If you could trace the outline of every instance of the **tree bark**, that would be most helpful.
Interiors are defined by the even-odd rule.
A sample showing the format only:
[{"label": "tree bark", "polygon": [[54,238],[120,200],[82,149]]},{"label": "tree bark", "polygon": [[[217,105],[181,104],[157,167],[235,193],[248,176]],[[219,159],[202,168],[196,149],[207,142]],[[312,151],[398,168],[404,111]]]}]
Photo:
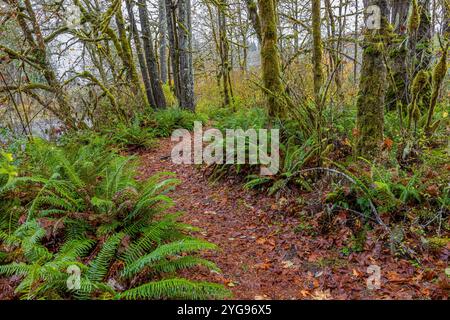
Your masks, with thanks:
[{"label": "tree bark", "polygon": [[167,52],[166,54],[167,48],[167,24],[165,4],[165,0],[159,0],[159,6],[158,4],[159,12],[159,60],[160,74],[162,83],[166,83],[168,78],[167,73]]},{"label": "tree bark", "polygon": [[217,4],[218,19],[219,39],[219,43],[220,69],[220,74],[222,79],[223,91],[223,99],[224,97],[223,106],[229,106],[231,102],[231,91],[230,84],[231,86],[230,73],[229,50],[229,45],[227,37],[226,9],[226,4],[225,0],[223,0]]},{"label": "tree bark", "polygon": [[130,44],[125,29],[125,23],[122,12],[121,1],[116,12],[116,24],[117,26],[122,50],[124,65],[128,72],[128,78],[132,84],[132,89],[134,93],[142,97],[145,107],[149,107],[149,101],[146,93],[141,84],[136,68]]},{"label": "tree bark", "polygon": [[381,11],[380,30],[366,30],[364,38],[362,64],[357,102],[357,134],[356,155],[370,159],[374,159],[379,153],[383,139],[384,121],[384,112],[386,73],[386,66],[384,62],[384,48],[386,43],[389,23],[389,9],[387,0],[371,0],[366,4],[371,5],[377,5]]},{"label": "tree bark", "polygon": [[321,15],[320,10],[321,0],[312,0],[312,23],[313,45],[313,63],[314,85],[314,94],[316,107],[321,111],[321,90],[323,83],[323,78],[324,78],[322,66],[323,53],[322,49],[321,26]]},{"label": "tree bark", "polygon": [[175,95],[179,100],[181,94],[180,83],[179,61],[178,40],[176,8],[172,1],[173,0],[165,0],[166,7],[167,28],[169,44],[169,48],[171,68]]},{"label": "tree bark", "polygon": [[431,63],[432,53],[432,45],[431,41],[432,37],[432,30],[430,8],[430,0],[419,0],[420,10],[420,23],[417,32],[417,42],[415,46],[415,75],[420,70],[429,68]]},{"label": "tree bark", "polygon": [[450,37],[450,0],[443,0],[443,12],[444,16],[442,30],[442,34],[445,39],[449,39]]},{"label": "tree bark", "polygon": [[180,81],[180,94],[179,101],[182,108],[188,109],[193,111],[195,110],[194,95],[194,89],[192,63],[191,33],[190,8],[190,0],[179,0],[178,5],[178,22],[179,26],[178,31],[178,41]]},{"label": "tree bark", "polygon": [[246,2],[249,18],[251,22],[260,45],[262,44],[262,30],[260,18],[258,12],[257,5],[254,0],[246,0]]},{"label": "tree bark", "polygon": [[142,36],[145,56],[147,65],[148,73],[150,77],[152,91],[155,103],[155,107],[160,108],[166,108],[166,102],[159,77],[158,68],[153,48],[152,38],[150,29],[149,24],[149,20],[147,11],[146,0],[138,0],[138,8],[142,32]]},{"label": "tree bark", "polygon": [[156,104],[153,96],[152,89],[149,76],[148,71],[143,52],[141,43],[133,10],[133,5],[131,0],[126,0],[126,5],[129,18],[130,22],[131,31],[133,38],[140,68],[143,80],[147,98],[150,105],[155,106]]},{"label": "tree bark", "polygon": [[395,27],[394,31],[395,37],[392,44],[389,48],[389,58],[390,72],[391,72],[386,96],[387,110],[394,110],[398,107],[408,106],[408,77],[407,58],[408,52],[405,39],[406,39],[406,27],[410,0],[398,0],[396,1],[392,1],[391,14],[391,24]]},{"label": "tree bark", "polygon": [[275,0],[258,0],[258,4],[261,23],[261,33],[262,37],[261,54],[261,63],[265,93],[267,98],[268,108],[268,113],[270,117],[278,117],[282,118],[286,116],[286,111],[280,98],[285,93],[281,79],[280,60],[277,44],[277,22]]}]

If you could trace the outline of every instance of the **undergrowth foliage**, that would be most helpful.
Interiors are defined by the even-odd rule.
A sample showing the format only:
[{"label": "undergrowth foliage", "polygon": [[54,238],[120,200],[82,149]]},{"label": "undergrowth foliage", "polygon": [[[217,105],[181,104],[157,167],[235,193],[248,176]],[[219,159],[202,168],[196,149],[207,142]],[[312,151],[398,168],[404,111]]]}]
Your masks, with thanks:
[{"label": "undergrowth foliage", "polygon": [[[16,276],[20,280],[15,290],[17,296],[26,299],[57,299],[66,298],[89,299],[144,299],[177,298],[195,299],[208,298],[223,298],[230,293],[220,285],[206,282],[196,282],[177,277],[177,271],[185,268],[202,267],[221,272],[215,264],[198,256],[202,250],[217,250],[216,245],[188,236],[195,228],[178,222],[179,213],[166,213],[174,203],[166,194],[178,184],[172,173],[159,173],[144,181],[136,181],[136,161],[131,157],[121,156],[106,147],[109,143],[96,136],[85,143],[66,141],[61,147],[38,139],[29,142],[20,157],[27,160],[19,168],[20,176],[13,174],[0,185],[1,208],[0,221],[0,275],[6,277]],[[68,268],[78,268],[80,272],[79,285],[72,288],[68,287],[69,275]]]}]

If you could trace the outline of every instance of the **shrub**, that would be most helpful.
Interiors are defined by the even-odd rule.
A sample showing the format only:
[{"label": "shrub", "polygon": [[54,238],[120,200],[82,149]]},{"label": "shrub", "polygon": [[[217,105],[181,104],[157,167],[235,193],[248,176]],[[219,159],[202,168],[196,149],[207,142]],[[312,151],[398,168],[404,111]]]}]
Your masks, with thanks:
[{"label": "shrub", "polygon": [[[76,146],[68,142],[60,147],[37,139],[28,145],[26,151],[28,165],[24,167],[26,176],[17,177],[8,182],[0,192],[1,200],[20,194],[19,202],[0,213],[0,250],[1,254],[0,275],[20,277],[20,282],[15,290],[16,294],[25,299],[59,299],[64,298],[95,299],[212,298],[228,296],[228,291],[219,285],[206,282],[195,282],[177,277],[177,270],[201,266],[218,271],[217,265],[196,255],[201,250],[216,250],[216,245],[186,235],[194,228],[178,222],[179,215],[166,213],[173,203],[167,195],[179,182],[168,173],[158,174],[142,182],[136,180],[136,167],[133,158],[120,156],[108,149],[94,157],[92,151],[101,149],[96,143]],[[69,267],[81,270],[80,288],[68,288]]]},{"label": "shrub", "polygon": [[143,148],[147,149],[153,147],[156,143],[154,135],[149,129],[142,126],[139,118],[135,118],[130,125],[119,123],[114,129],[110,130],[106,130],[108,136],[111,140],[112,143],[122,148],[133,149],[139,149]]},{"label": "shrub", "polygon": [[154,120],[153,124],[150,129],[153,134],[158,137],[169,137],[174,130],[182,128],[189,130],[193,130],[195,121],[199,121],[206,124],[207,119],[206,117],[192,112],[184,109],[176,108],[168,108],[166,109],[158,110],[154,116]]}]

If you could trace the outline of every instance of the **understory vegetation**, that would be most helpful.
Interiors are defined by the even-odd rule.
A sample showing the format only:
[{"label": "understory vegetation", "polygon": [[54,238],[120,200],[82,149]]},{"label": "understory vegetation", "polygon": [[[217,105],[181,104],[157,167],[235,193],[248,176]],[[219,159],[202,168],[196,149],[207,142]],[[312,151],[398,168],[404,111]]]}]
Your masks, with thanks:
[{"label": "understory vegetation", "polygon": [[[191,281],[177,277],[177,270],[201,266],[216,271],[220,271],[214,263],[198,257],[196,253],[203,250],[217,250],[216,245],[188,236],[194,228],[177,222],[178,213],[167,213],[173,203],[166,193],[177,185],[178,181],[168,173],[157,174],[144,181],[136,181],[136,159],[120,155],[108,146],[106,138],[99,136],[69,139],[59,146],[36,138],[23,144],[14,157],[5,151],[2,155],[2,182],[0,190],[2,215],[0,221],[1,257],[0,274],[4,276],[17,276],[18,282],[15,292],[19,297],[29,299],[57,299],[66,298],[89,299],[131,299],[182,298],[191,299],[224,297],[229,294],[222,286],[211,283]],[[76,271],[81,275],[80,282],[68,287],[68,275]]]},{"label": "understory vegetation", "polygon": [[[52,3],[45,0],[8,0],[0,2],[0,299],[229,299],[241,288],[229,278],[268,272],[273,285],[291,270],[297,278],[315,278],[308,284],[295,282],[292,298],[328,298],[330,289],[340,297],[342,284],[352,276],[364,293],[356,298],[371,297],[360,271],[351,269],[344,275],[336,273],[321,282],[321,294],[306,293],[324,273],[310,267],[309,252],[282,237],[269,240],[283,232],[308,242],[318,252],[334,253],[347,263],[356,261],[361,268],[390,259],[385,268],[408,265],[408,281],[384,272],[384,281],[405,284],[395,292],[379,291],[377,298],[395,297],[396,293],[415,289],[419,298],[448,298],[450,277],[448,263],[450,244],[450,90],[448,73],[450,1],[444,0],[389,1],[385,0],[253,0],[239,1],[217,0],[63,0]],[[279,170],[270,175],[262,175],[263,161],[241,164],[226,162],[196,165],[176,176],[171,157],[172,135],[179,128],[192,133],[197,122],[226,136],[227,130],[264,130],[269,133],[266,150],[257,149],[261,141],[245,136],[243,146],[248,161],[250,149],[270,153],[271,142],[279,143]],[[250,273],[246,264],[255,254],[243,254],[229,244],[237,239],[253,242],[251,247],[268,246],[279,256],[263,256]],[[176,210],[178,202],[188,203],[193,225],[206,215],[211,215],[206,231],[182,222],[183,213]],[[221,270],[220,251],[234,249],[233,263],[242,263],[238,270]],[[243,206],[252,210],[258,225],[234,225]],[[241,295],[246,298],[267,298],[252,291],[265,285],[242,280],[252,294]],[[229,235],[215,225],[228,219],[234,231]],[[248,198],[269,201],[271,206],[261,207],[247,203]],[[203,194],[208,186],[221,186],[220,194]],[[213,210],[204,210],[216,197],[223,201]],[[365,20],[376,7],[375,27]],[[226,156],[234,160],[242,150],[236,148]],[[226,140],[201,142],[221,145],[227,151]],[[281,259],[284,270],[268,267]],[[173,200],[181,188],[185,192],[176,204]],[[241,195],[226,193],[237,186]],[[271,229],[269,235],[249,234]]]}]

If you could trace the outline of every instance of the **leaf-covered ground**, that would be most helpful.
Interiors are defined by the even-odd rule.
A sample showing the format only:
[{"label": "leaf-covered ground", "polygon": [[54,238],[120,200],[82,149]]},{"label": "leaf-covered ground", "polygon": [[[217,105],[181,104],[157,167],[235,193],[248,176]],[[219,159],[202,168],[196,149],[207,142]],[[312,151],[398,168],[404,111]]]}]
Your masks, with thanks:
[{"label": "leaf-covered ground", "polygon": [[[346,220],[353,218],[342,211],[334,220],[335,228],[325,232],[319,226],[316,219],[303,219],[301,206],[290,207],[290,202],[243,189],[242,185],[230,179],[213,185],[198,166],[172,164],[170,157],[172,145],[169,139],[163,139],[157,149],[140,154],[142,178],[160,171],[174,171],[182,183],[170,194],[176,202],[176,210],[184,212],[182,220],[202,229],[198,235],[218,245],[222,250],[204,255],[222,269],[223,274],[210,273],[200,269],[186,274],[189,278],[214,281],[227,285],[237,299],[447,299],[450,287],[445,271],[448,262],[449,248],[444,248],[438,252],[422,253],[420,264],[392,254],[386,237],[381,230],[375,228],[367,233],[367,238],[360,252],[346,251],[352,233],[345,225]],[[368,275],[367,268],[371,265],[378,265],[381,269],[381,285],[379,290],[368,290],[367,285]],[[307,197],[318,197],[313,193],[302,196]],[[315,212],[316,217],[320,217],[320,212]]]}]

